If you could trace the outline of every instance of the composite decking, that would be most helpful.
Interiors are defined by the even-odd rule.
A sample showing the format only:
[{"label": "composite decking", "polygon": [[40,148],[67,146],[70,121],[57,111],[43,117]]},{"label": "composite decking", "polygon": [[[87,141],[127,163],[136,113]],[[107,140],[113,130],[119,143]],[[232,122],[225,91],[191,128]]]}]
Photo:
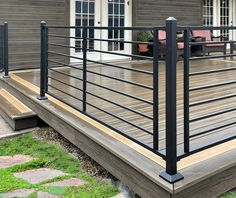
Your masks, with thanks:
[{"label": "composite decking", "polygon": [[[213,198],[236,187],[236,139],[232,140],[205,150],[185,158],[178,162],[178,170],[184,177],[184,179],[174,184],[168,183],[159,177],[160,172],[165,171],[165,161],[159,156],[112,130],[67,105],[63,102],[49,95],[47,100],[38,100],[39,90],[39,70],[31,70],[27,71],[15,71],[10,73],[10,78],[0,78],[0,86],[5,89],[38,114],[37,115],[71,142],[77,146],[119,179],[132,190],[142,197],[149,198],[157,198],[184,197]],[[112,80],[92,75],[89,75],[89,80],[125,92],[131,93],[135,95],[146,99],[152,101],[152,93],[123,83],[114,83]],[[89,66],[89,70],[96,71],[121,78],[146,84],[151,86],[152,82],[152,77],[108,68],[109,67],[101,67],[96,66]],[[121,122],[105,115],[89,107],[88,111],[98,118],[115,125],[126,132],[132,134],[151,145],[153,139],[141,131],[135,130]],[[191,77],[191,87],[195,87],[229,81],[233,81],[236,77],[235,72],[231,71],[223,74],[205,75],[200,78]],[[231,60],[207,60],[191,62],[191,73],[195,72],[227,67],[228,68],[235,67],[235,62]],[[207,143],[235,134],[234,126],[230,125],[222,130],[211,132],[202,137],[191,140],[191,148],[202,146]],[[163,152],[165,148],[164,142],[165,138],[164,131],[165,127],[164,112],[165,107],[164,102],[164,64],[160,63],[160,73],[159,80],[160,91],[159,95],[160,136]],[[183,98],[182,78],[183,62],[178,62],[178,133],[179,153],[182,153],[182,118]],[[107,93],[89,85],[88,90],[106,97],[143,112],[151,116],[152,110],[150,107],[142,105],[126,98],[120,98],[118,95]],[[208,99],[228,94],[234,94],[236,88],[231,85],[201,92],[191,93],[191,102]],[[191,117],[196,116],[201,116],[212,112],[234,107],[235,100],[232,96],[231,99],[223,100],[191,111]],[[102,102],[92,97],[88,97],[89,101],[117,114],[121,115],[126,119],[130,119],[140,125],[152,129],[151,121],[141,119],[126,112]],[[233,122],[235,115],[232,113],[191,126],[191,133],[197,133],[203,129],[208,127],[212,127],[229,122]],[[151,63],[139,61],[130,62],[130,60],[119,64],[151,71]],[[55,78],[78,87],[81,86],[81,82],[63,77],[56,71],[49,73]],[[66,87],[60,83],[51,81],[50,84],[60,87],[66,92],[79,97],[80,93],[74,89]],[[73,99],[64,95],[56,90],[48,89],[59,97],[63,97],[67,102],[80,107],[80,103]],[[59,68],[58,71],[80,76],[79,71],[66,68]]]},{"label": "composite decking", "polygon": [[[231,112],[194,122],[190,124],[190,135],[196,134],[231,123],[229,126],[218,130],[210,131],[209,133],[191,138],[190,146],[192,150],[235,135],[235,130],[236,124],[231,124],[236,121],[236,111]],[[205,101],[224,96],[232,96],[230,98],[207,103],[190,108],[190,119],[193,119],[236,107],[236,97],[234,97],[236,90],[235,84],[229,84],[229,85],[193,91],[190,92],[190,104],[198,102]],[[63,67],[65,68],[52,69],[55,71],[50,71],[49,75],[65,83],[75,87],[70,87],[56,80],[49,79],[49,82],[53,87],[49,87],[49,91],[68,103],[77,108],[82,109],[82,103],[74,98],[67,95],[53,88],[55,87],[69,94],[82,99],[82,93],[77,88],[82,88],[82,82],[74,78],[69,77],[62,74],[63,73],[71,75],[80,78],[82,77],[82,72],[76,69]],[[152,120],[138,115],[132,112],[88,94],[88,102],[106,111],[111,113],[139,126],[152,133],[153,127]],[[153,136],[137,128],[118,119],[108,115],[88,105],[87,110],[88,114],[92,115],[98,119],[101,120],[146,144],[152,147],[153,141]],[[152,118],[153,111],[152,106],[144,103],[98,87],[88,83],[88,92],[112,101],[121,105],[131,108]],[[153,91],[93,74],[88,74],[88,81],[147,100],[152,102],[153,95]],[[94,65],[89,67],[89,70],[110,76],[146,85],[151,87],[153,82],[152,76],[135,72],[102,66]],[[159,67],[159,135],[160,152],[165,153],[165,67],[164,62],[160,62]],[[183,155],[183,62],[179,61],[177,67],[177,109],[178,153]],[[236,80],[236,71],[229,71],[190,77],[190,89],[211,85],[234,81]],[[190,64],[190,73],[227,68],[236,67],[236,63],[234,60],[213,59],[209,60],[193,61]],[[19,77],[38,86],[39,84],[39,70],[14,73]],[[120,64],[141,70],[152,71],[152,63],[140,61],[128,61]]]}]

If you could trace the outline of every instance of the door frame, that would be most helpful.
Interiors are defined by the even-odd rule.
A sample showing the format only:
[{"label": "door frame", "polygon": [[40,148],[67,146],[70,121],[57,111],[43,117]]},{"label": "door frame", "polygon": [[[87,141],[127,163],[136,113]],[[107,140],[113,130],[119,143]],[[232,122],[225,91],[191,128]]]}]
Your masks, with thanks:
[{"label": "door frame", "polygon": [[[107,26],[108,22],[108,6],[107,0],[95,0],[95,21],[94,23],[97,27],[99,23],[100,26]],[[125,12],[125,27],[132,27],[132,21],[133,9],[132,0],[125,0],[126,7]],[[93,59],[108,61],[116,60],[125,59],[124,57],[120,56],[116,56],[104,54],[94,52],[90,52],[88,57],[89,59],[89,56]],[[76,3],[75,5],[76,0],[70,0],[70,26],[75,26],[75,9]],[[101,42],[95,41],[94,45],[95,49],[107,51],[107,45],[101,45]],[[124,50],[120,51],[120,53],[124,53],[131,54],[132,50],[132,46],[129,44],[125,44]],[[101,30],[102,31],[96,30],[95,31],[95,38],[104,38],[104,35],[106,35],[105,31]],[[82,58],[82,53],[75,52],[75,49],[71,48],[70,49],[70,55],[73,56],[77,57]],[[125,31],[125,36],[125,40],[132,40],[132,32],[131,30],[129,34],[126,33],[128,31]],[[81,61],[77,59],[71,58],[70,59],[70,63],[81,63],[82,59]],[[70,35],[71,37],[75,37],[75,31],[72,27],[72,29],[70,29]],[[75,39],[70,39],[70,46],[75,46]],[[101,13],[105,13],[106,11],[106,15]],[[119,50],[115,52],[119,53]],[[105,12],[104,10],[105,7]]]}]

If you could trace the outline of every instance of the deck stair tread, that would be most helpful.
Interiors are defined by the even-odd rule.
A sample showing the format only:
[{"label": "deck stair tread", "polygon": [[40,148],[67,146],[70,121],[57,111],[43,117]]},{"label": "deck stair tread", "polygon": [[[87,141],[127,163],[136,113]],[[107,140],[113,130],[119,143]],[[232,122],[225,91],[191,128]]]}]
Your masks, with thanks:
[{"label": "deck stair tread", "polygon": [[35,127],[37,126],[37,114],[30,109],[16,98],[12,95],[6,90],[4,89],[0,89],[0,104],[1,102],[0,109],[0,114],[8,123],[14,130],[18,130]]}]

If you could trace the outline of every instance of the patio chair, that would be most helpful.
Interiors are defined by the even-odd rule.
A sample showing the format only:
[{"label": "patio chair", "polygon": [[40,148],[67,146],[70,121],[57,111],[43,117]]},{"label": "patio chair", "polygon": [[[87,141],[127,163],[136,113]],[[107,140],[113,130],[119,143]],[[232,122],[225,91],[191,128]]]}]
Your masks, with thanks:
[{"label": "patio chair", "polygon": [[[166,31],[160,30],[158,31],[159,43],[158,47],[160,58],[164,58],[163,59],[165,58],[166,50]],[[184,42],[180,41],[177,40],[177,54],[178,60],[179,58],[179,57],[183,56],[184,52]],[[175,38],[177,39],[177,37]]]},{"label": "patio chair", "polygon": [[[201,44],[192,46],[192,53],[195,54],[199,54],[205,56],[206,54],[210,55],[210,53],[215,52],[221,52],[224,54],[226,54],[227,43],[214,44],[216,43],[209,44]],[[192,30],[192,40],[196,42],[207,42],[222,41],[227,41],[228,39],[227,37],[221,36],[216,36],[218,37],[213,36],[210,30]]]}]

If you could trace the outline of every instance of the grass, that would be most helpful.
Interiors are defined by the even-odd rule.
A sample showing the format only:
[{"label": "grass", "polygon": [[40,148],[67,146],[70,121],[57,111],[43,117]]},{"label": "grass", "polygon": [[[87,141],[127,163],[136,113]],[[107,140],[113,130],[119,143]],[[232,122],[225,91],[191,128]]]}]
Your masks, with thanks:
[{"label": "grass", "polygon": [[224,198],[236,198],[236,193],[228,193],[223,196],[221,197]]},{"label": "grass", "polygon": [[[53,144],[44,140],[39,140],[35,138],[33,134],[29,134],[21,136],[0,141],[0,156],[11,156],[19,154],[30,155],[35,159],[30,162],[5,169],[0,170],[0,193],[11,191],[16,189],[29,188],[36,188],[41,191],[46,191],[52,194],[57,195],[63,195],[64,197],[85,198],[98,198],[96,197],[103,198],[115,196],[118,192],[117,188],[108,183],[100,182],[96,178],[91,176],[82,170],[79,161],[69,154],[61,147],[59,145]],[[52,180],[46,181],[46,182],[50,182],[62,180],[68,178],[77,177],[84,180],[89,183],[85,185],[80,187],[58,188],[60,187],[48,187],[42,186],[45,182],[36,185],[32,185],[23,180],[15,178],[13,174],[16,172],[21,172],[21,171],[39,168],[43,168],[44,167],[51,168],[60,170],[68,174],[65,176],[56,178]],[[32,198],[36,197],[36,193],[34,193],[28,197]]]}]

